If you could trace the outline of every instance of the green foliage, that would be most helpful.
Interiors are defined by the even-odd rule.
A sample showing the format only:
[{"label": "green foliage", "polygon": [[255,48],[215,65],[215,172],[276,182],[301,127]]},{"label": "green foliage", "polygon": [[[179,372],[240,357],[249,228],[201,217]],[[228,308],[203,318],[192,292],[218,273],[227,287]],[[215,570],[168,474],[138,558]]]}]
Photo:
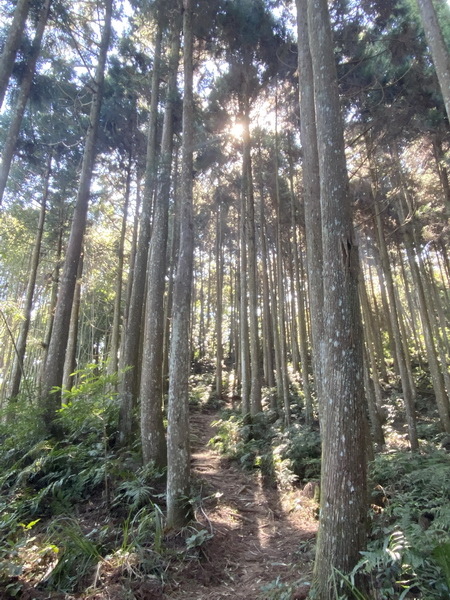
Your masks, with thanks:
[{"label": "green foliage", "polygon": [[59,412],[58,420],[64,433],[64,440],[56,442],[47,438],[38,410],[24,402],[16,404],[15,427],[11,427],[9,423],[2,425],[0,435],[5,438],[0,451],[0,502],[4,507],[0,530],[7,531],[13,521],[39,515],[68,513],[74,504],[105,485],[108,472],[108,465],[113,456],[110,446],[111,437],[115,434],[118,410],[116,399],[104,393],[106,378],[94,376],[90,368],[87,373],[81,373],[80,386],[64,396],[65,403]]},{"label": "green foliage", "polygon": [[450,592],[449,578],[450,568],[450,458],[446,453],[435,450],[425,454],[390,453],[377,456],[372,466],[371,475],[373,482],[383,487],[386,497],[386,504],[380,515],[374,516],[372,531],[373,538],[354,572],[368,575],[381,600],[395,600],[405,597],[410,589],[420,590],[420,597],[429,600],[447,597]]},{"label": "green foliage", "polygon": [[[110,393],[116,379],[96,372],[98,365],[90,365],[86,370],[77,373],[79,385],[63,395],[64,403],[57,417],[63,436],[60,441],[48,438],[37,408],[20,399],[15,404],[14,427],[4,421],[0,426],[0,436],[3,442],[0,447],[0,577],[5,586],[14,584],[11,578],[22,574],[23,554],[29,551],[27,544],[31,543],[30,530],[41,518],[48,521],[45,538],[39,533],[33,546],[50,555],[49,573],[42,585],[61,591],[74,591],[84,584],[96,565],[101,565],[108,552],[113,554],[117,563],[133,565],[133,573],[160,570],[159,562],[154,555],[161,553],[164,527],[161,509],[153,502],[157,495],[157,484],[164,474],[155,470],[152,465],[140,467],[137,457],[130,452],[117,456],[114,445],[117,428],[118,404],[115,394]],[[91,499],[111,518],[93,523],[75,519],[74,508],[80,503]],[[115,515],[128,514],[121,529],[116,528]],[[112,551],[112,544],[119,545],[121,553],[120,562],[116,550]]]},{"label": "green foliage", "polygon": [[155,484],[164,477],[164,472],[155,468],[153,463],[139,468],[135,471],[130,471],[122,475],[127,478],[115,488],[112,504],[115,507],[126,507],[130,512],[135,512],[145,506],[151,505],[158,496]]},{"label": "green foliage", "polygon": [[212,424],[218,429],[217,435],[210,440],[210,444],[233,460],[237,460],[245,468],[260,468],[263,474],[274,481],[281,488],[289,488],[298,480],[306,481],[320,477],[320,467],[321,445],[319,432],[298,423],[284,430],[280,421],[272,423],[266,415],[257,415],[250,423],[244,422],[242,416],[225,411],[221,420]]},{"label": "green foliage", "polygon": [[51,522],[48,533],[48,543],[55,547],[58,556],[58,560],[47,581],[48,587],[62,591],[72,591],[77,588],[91,571],[94,565],[102,560],[100,548],[88,535],[84,533],[76,520],[71,518],[63,517]]},{"label": "green foliage", "polygon": [[206,541],[213,538],[213,534],[205,529],[201,529],[196,531],[190,536],[186,540],[186,547],[188,550],[202,546]]},{"label": "green foliage", "polygon": [[281,431],[275,438],[272,444],[274,449],[273,454],[290,461],[291,467],[293,472],[299,480],[306,481],[320,478],[321,441],[319,432],[316,430],[303,425],[295,424],[284,431]]}]

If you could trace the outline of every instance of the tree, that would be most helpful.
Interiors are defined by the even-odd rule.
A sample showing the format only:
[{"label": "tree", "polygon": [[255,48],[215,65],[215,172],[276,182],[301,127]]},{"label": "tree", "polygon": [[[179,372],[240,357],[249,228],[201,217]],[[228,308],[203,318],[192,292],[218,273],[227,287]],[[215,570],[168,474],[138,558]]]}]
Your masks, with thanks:
[{"label": "tree", "polygon": [[88,129],[86,138],[76,203],[64,265],[61,284],[59,290],[54,320],[43,377],[41,397],[48,426],[52,428],[55,415],[60,403],[60,392],[53,390],[62,386],[64,365],[74,291],[86,224],[90,193],[90,187],[96,153],[96,145],[100,116],[106,60],[110,41],[113,0],[105,0],[104,22],[99,49],[99,55],[94,78]]},{"label": "tree", "polygon": [[31,47],[22,78],[19,93],[15,105],[5,144],[2,151],[2,157],[0,165],[0,205],[1,205],[11,165],[16,147],[17,141],[30,92],[43,37],[50,10],[51,0],[44,0],[39,16],[35,34]]},{"label": "tree", "polygon": [[2,106],[10,77],[13,70],[15,58],[18,51],[25,26],[30,6],[30,0],[18,0],[15,8],[12,22],[0,58],[0,108]]},{"label": "tree", "polygon": [[177,99],[177,81],[180,46],[181,9],[178,9],[173,18],[169,63],[169,79],[166,95],[158,184],[156,193],[154,214],[147,269],[147,293],[140,392],[141,406],[141,437],[144,465],[152,461],[159,466],[166,466],[166,448],[162,409],[163,389],[164,319],[164,301],[169,214],[169,208],[173,146],[173,132],[174,116]]},{"label": "tree", "polygon": [[26,350],[27,338],[31,320],[31,314],[36,283],[45,220],[49,191],[49,185],[51,169],[52,157],[50,152],[48,159],[46,170],[44,177],[44,191],[41,206],[35,244],[33,250],[26,295],[25,305],[23,313],[23,320],[21,324],[19,336],[15,346],[15,356],[10,379],[8,394],[9,398],[13,399],[18,395],[24,368],[24,359]]},{"label": "tree", "polygon": [[151,224],[152,202],[157,170],[157,127],[161,61],[163,22],[158,12],[156,27],[153,68],[151,74],[151,94],[148,125],[144,188],[140,221],[140,226],[133,268],[129,273],[132,277],[131,290],[119,366],[121,372],[119,388],[119,394],[121,401],[119,424],[119,440],[122,445],[126,445],[131,439],[133,427],[133,409],[137,396],[137,392],[139,385],[138,368],[141,333],[142,314],[145,295],[145,276],[151,232]]},{"label": "tree", "polygon": [[323,256],[324,299],[323,307],[324,329],[324,346],[321,394],[322,461],[320,519],[312,594],[319,600],[330,600],[334,597],[333,582],[336,569],[342,573],[349,573],[358,561],[366,542],[367,484],[366,476],[365,421],[365,403],[363,383],[363,366],[358,291],[359,258],[353,231],[351,205],[348,181],[333,42],[326,0],[308,0],[308,28],[313,74],[319,168]]},{"label": "tree", "polygon": [[167,442],[168,458],[167,485],[167,526],[177,528],[183,526],[190,517],[188,501],[190,487],[190,461],[188,403],[188,383],[190,368],[190,348],[189,339],[194,240],[193,221],[193,161],[194,139],[193,60],[193,13],[192,0],[183,0],[183,71],[184,75],[182,165],[180,227],[180,238],[178,262],[173,294],[172,338],[170,347]]},{"label": "tree", "polygon": [[307,0],[297,0],[298,57],[300,104],[300,116],[301,140],[303,152],[303,190],[308,284],[311,318],[312,345],[314,378],[318,396],[320,409],[322,372],[323,316],[323,285],[322,270],[323,258],[320,201],[319,160],[317,148],[317,141],[314,98],[314,89],[310,46],[308,29]]},{"label": "tree", "polygon": [[[448,45],[444,39],[443,33],[438,21],[437,14],[432,0],[417,0],[420,12],[421,19],[428,45],[429,45],[435,67],[445,106],[448,120],[450,120],[450,54]],[[449,10],[444,5],[443,10]]]}]

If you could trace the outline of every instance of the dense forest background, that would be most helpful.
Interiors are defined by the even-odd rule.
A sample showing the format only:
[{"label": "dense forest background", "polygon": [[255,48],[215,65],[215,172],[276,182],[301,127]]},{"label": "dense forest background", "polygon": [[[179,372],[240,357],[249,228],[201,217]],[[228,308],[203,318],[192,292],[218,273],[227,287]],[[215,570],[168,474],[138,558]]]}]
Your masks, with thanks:
[{"label": "dense forest background", "polygon": [[[189,414],[204,411],[218,419],[213,445],[246,467],[263,473],[279,489],[293,494],[309,483],[320,497],[319,537],[310,598],[445,598],[450,592],[449,500],[450,396],[449,120],[450,94],[450,12],[447,2],[424,0],[331,1],[313,0],[165,0],[88,0],[66,3],[55,0],[3,1],[0,34],[0,405],[0,507],[0,581],[9,597],[51,597],[59,593],[88,597],[83,576],[118,548],[131,553],[150,544],[158,556],[149,569],[163,579],[166,536],[188,529],[187,553],[212,544],[213,531],[188,524],[198,521],[197,477],[191,477]],[[110,531],[96,531],[76,515],[91,497],[110,514]],[[302,574],[284,581],[273,578],[260,598],[301,598]],[[129,582],[148,575],[148,559],[142,559],[123,577],[127,598],[140,598]]]}]

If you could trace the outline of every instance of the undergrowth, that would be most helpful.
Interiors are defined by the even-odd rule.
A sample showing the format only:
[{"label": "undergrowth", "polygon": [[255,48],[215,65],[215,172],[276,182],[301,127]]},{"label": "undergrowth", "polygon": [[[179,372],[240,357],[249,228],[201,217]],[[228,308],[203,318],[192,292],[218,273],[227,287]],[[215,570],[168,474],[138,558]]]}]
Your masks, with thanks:
[{"label": "undergrowth", "polygon": [[[368,580],[371,592],[367,599],[384,600],[399,600],[406,598],[425,600],[440,600],[450,597],[450,455],[438,448],[439,436],[434,428],[428,427],[426,431],[432,434],[428,441],[422,441],[421,453],[390,451],[378,454],[370,467],[370,484],[373,494],[370,516],[370,541],[353,573],[337,575],[336,597],[366,599],[355,583],[362,575]],[[259,415],[250,421],[234,411],[229,410],[222,412],[222,418],[214,424],[218,431],[210,443],[213,447],[246,469],[259,469],[268,480],[281,488],[295,487],[320,478],[320,439],[318,430],[296,423],[285,429],[281,421],[273,421],[265,415]],[[277,580],[263,590],[268,598],[289,598],[292,590]]]},{"label": "undergrowth", "polygon": [[18,399],[14,406],[14,424],[1,418],[0,431],[0,572],[0,587],[8,597],[20,597],[25,582],[39,589],[71,592],[88,587],[105,567],[123,570],[135,579],[140,574],[153,574],[165,571],[161,564],[163,519],[160,503],[164,503],[162,473],[150,466],[142,467],[138,451],[119,452],[116,447],[117,428],[119,405],[115,394],[111,392],[116,381],[114,377],[96,374],[94,365],[78,375],[80,384],[70,392],[63,395],[63,405],[57,416],[58,426],[63,435],[60,439],[54,439],[47,434],[36,404],[30,404],[30,398]]},{"label": "undergrowth", "polygon": [[231,459],[237,461],[246,469],[260,469],[267,481],[274,483],[281,489],[291,488],[296,482],[305,483],[311,480],[317,480],[320,475],[320,455],[321,449],[319,432],[315,429],[304,425],[294,424],[288,428],[284,427],[281,420],[273,421],[269,415],[259,414],[249,422],[239,414],[233,411],[224,411],[221,419],[212,424],[217,428],[217,433],[210,441],[210,445]]}]

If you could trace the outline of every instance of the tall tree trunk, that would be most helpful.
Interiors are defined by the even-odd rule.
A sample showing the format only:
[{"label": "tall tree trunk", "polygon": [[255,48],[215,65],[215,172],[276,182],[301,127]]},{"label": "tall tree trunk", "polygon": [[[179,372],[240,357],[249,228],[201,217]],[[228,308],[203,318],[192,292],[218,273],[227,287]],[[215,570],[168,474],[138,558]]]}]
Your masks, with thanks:
[{"label": "tall tree trunk", "polygon": [[307,20],[307,0],[296,0],[297,12],[298,54],[298,63],[300,82],[299,88],[300,94],[300,132],[303,155],[303,187],[305,218],[306,252],[311,329],[314,380],[320,407],[322,395],[321,391],[322,377],[322,353],[324,338],[323,307],[323,256],[320,201],[319,160],[317,145],[314,88],[309,36]]},{"label": "tall tree trunk", "polygon": [[257,279],[256,248],[256,235],[254,201],[254,191],[252,171],[249,97],[248,82],[246,82],[242,100],[243,142],[243,193],[245,197],[245,210],[244,218],[246,222],[247,270],[246,275],[248,283],[248,311],[250,362],[250,412],[252,416],[262,411],[261,386],[261,373],[258,322],[258,302]]},{"label": "tall tree trunk", "polygon": [[69,330],[70,319],[77,272],[85,230],[90,192],[90,188],[96,153],[96,144],[102,99],[105,67],[111,32],[112,8],[113,0],[105,0],[104,25],[99,50],[99,56],[93,83],[93,94],[91,102],[90,117],[86,138],[77,197],[70,235],[65,260],[63,274],[58,296],[52,332],[44,374],[41,395],[47,424],[52,428],[53,421],[60,404],[60,392],[55,392],[52,388],[60,388],[62,383],[64,363]]},{"label": "tall tree trunk", "polygon": [[276,371],[276,397],[273,397],[271,406],[274,411],[278,412],[279,403],[284,397],[283,379],[282,370],[282,362],[279,325],[278,310],[279,304],[277,294],[277,272],[275,259],[270,259],[270,252],[269,255],[269,276],[271,295],[271,301],[272,309],[271,313],[272,317],[272,326],[274,338],[275,369]]},{"label": "tall tree trunk", "polygon": [[144,465],[152,461],[159,467],[167,464],[165,434],[162,409],[163,386],[162,382],[164,327],[164,297],[167,266],[167,255],[169,208],[173,146],[173,121],[174,117],[180,45],[181,12],[174,20],[170,47],[169,70],[169,81],[167,89],[160,160],[160,167],[147,269],[147,292],[140,392],[141,406],[141,439]]},{"label": "tall tree trunk", "polygon": [[[306,321],[306,303],[304,291],[301,282],[301,275],[303,275],[303,264],[301,243],[299,245],[295,209],[294,174],[291,152],[289,155],[289,173],[290,199],[291,224],[292,234],[292,247],[291,252],[293,256],[294,270],[294,284],[297,306],[299,329],[299,343],[300,359],[302,382],[302,390],[304,394],[305,412],[305,420],[307,424],[311,424],[313,417],[313,406],[309,379],[308,356],[308,339]],[[288,137],[289,149],[291,146],[291,136]]]},{"label": "tall tree trunk", "polygon": [[182,166],[180,247],[173,299],[173,326],[170,353],[169,378],[167,447],[168,453],[167,488],[167,527],[180,528],[191,518],[190,510],[187,500],[190,490],[190,449],[189,444],[188,389],[190,366],[190,357],[189,336],[194,244],[193,217],[193,157],[194,135],[193,70],[193,17],[192,0],[183,0],[183,35],[184,39],[183,60],[184,74]]},{"label": "tall tree trunk", "polygon": [[64,209],[61,205],[59,219],[59,227],[57,241],[55,264],[53,271],[51,274],[51,294],[50,303],[48,309],[48,320],[42,345],[44,349],[42,360],[41,370],[39,380],[39,387],[41,390],[45,370],[45,366],[48,354],[48,350],[51,338],[52,331],[60,281],[61,261],[62,253],[65,215],[64,214]]},{"label": "tall tree trunk", "polygon": [[17,52],[20,46],[21,41],[30,7],[30,0],[18,0],[14,12],[13,20],[10,26],[0,59],[0,109],[2,105],[13,68]]},{"label": "tall tree trunk", "polygon": [[[365,387],[368,400],[369,417],[371,425],[372,433],[374,442],[381,448],[385,442],[381,423],[380,412],[382,405],[382,398],[378,375],[377,366],[374,349],[372,319],[364,280],[360,280],[360,295],[363,319],[364,319],[364,326],[365,346],[366,350],[365,355]],[[372,376],[370,378],[369,363],[372,371]]]},{"label": "tall tree trunk", "polygon": [[27,287],[23,315],[23,319],[21,323],[18,339],[16,343],[16,352],[13,363],[8,393],[9,398],[14,398],[18,395],[23,372],[23,364],[26,351],[27,340],[31,319],[31,315],[38,268],[46,213],[46,209],[49,191],[49,186],[52,157],[50,153],[48,160],[46,171],[44,178],[44,190],[35,242],[31,259],[30,272]]},{"label": "tall tree trunk", "polygon": [[[374,321],[375,322],[374,331],[374,342],[377,358],[377,363],[382,380],[388,383],[388,377],[385,357],[383,348],[382,333],[383,330],[377,298],[375,292],[374,277],[373,270],[369,264],[369,281],[372,300]],[[383,285],[384,287],[384,280]]]},{"label": "tall tree trunk", "polygon": [[409,362],[409,356],[405,355],[403,347],[396,301],[395,296],[395,291],[386,243],[384,237],[381,218],[378,205],[374,209],[376,232],[380,254],[382,272],[385,279],[389,303],[388,315],[390,320],[396,352],[396,363],[399,370],[401,382],[411,449],[418,450],[419,446],[416,424],[415,403],[416,394],[409,377],[407,360]]},{"label": "tall tree trunk", "polygon": [[[264,185],[262,177],[262,170],[261,168],[259,180],[259,210],[260,232],[261,263],[262,279],[262,307],[263,329],[263,355],[264,373],[266,384],[269,388],[274,387],[273,346],[273,333],[271,321],[270,296],[269,290],[268,271],[267,246],[266,237],[266,227],[264,209]],[[258,151],[261,165],[261,145],[258,145]]]},{"label": "tall tree trunk", "polygon": [[241,213],[239,218],[240,228],[239,281],[239,350],[239,358],[242,405],[241,407],[243,416],[245,417],[250,414],[250,394],[251,386],[250,363],[249,329],[248,312],[248,305],[247,250],[247,229],[248,225],[246,217],[246,196],[243,189],[241,192]]},{"label": "tall tree trunk", "polygon": [[2,158],[0,166],[0,205],[1,205],[11,165],[16,147],[19,134],[30,92],[37,62],[40,53],[41,45],[50,10],[51,0],[44,0],[37,25],[35,35],[21,81],[19,92],[13,112],[6,139],[2,152]]},{"label": "tall tree trunk", "polygon": [[434,315],[430,314],[430,304],[427,300],[427,295],[421,273],[424,271],[422,253],[417,251],[418,245],[418,237],[415,227],[415,222],[407,219],[405,204],[409,215],[413,214],[413,202],[404,179],[398,149],[394,143],[391,153],[397,166],[396,176],[402,195],[397,205],[403,237],[415,291],[417,295],[418,303],[431,377],[442,428],[445,432],[450,433],[450,405],[449,398],[445,389],[444,380],[438,358],[434,333]]},{"label": "tall tree trunk", "polygon": [[79,317],[81,302],[81,288],[83,268],[83,254],[81,254],[78,266],[77,279],[72,306],[68,340],[65,360],[62,385],[65,390],[71,390],[73,386],[74,378],[73,374],[76,368],[76,361],[78,341],[79,321]]},{"label": "tall tree trunk", "polygon": [[445,41],[443,35],[432,0],[417,0],[421,18],[426,37],[431,53],[442,94],[448,118],[450,121],[450,54],[448,46]]},{"label": "tall tree trunk", "polygon": [[436,168],[442,188],[445,211],[448,218],[450,215],[450,185],[447,168],[445,162],[445,154],[443,150],[441,137],[437,134],[432,135],[432,143],[433,155],[435,160]]},{"label": "tall tree trunk", "polygon": [[[412,239],[406,227],[403,227],[404,241],[412,277],[419,304],[420,318],[421,319],[431,377],[442,428],[445,432],[450,433],[450,404],[445,387],[441,368],[438,359],[432,324],[422,278],[420,273],[418,263],[422,265],[422,259],[420,255],[414,251]],[[399,206],[400,217],[403,224],[405,222],[405,215],[401,206]]]},{"label": "tall tree trunk", "polygon": [[165,303],[164,324],[164,346],[163,369],[163,385],[164,393],[167,394],[168,390],[169,361],[170,339],[172,312],[174,274],[177,260],[179,243],[179,226],[180,216],[179,214],[180,208],[178,184],[178,160],[179,148],[177,148],[175,154],[173,173],[173,189],[174,203],[172,217],[172,222],[170,244],[170,255],[168,279],[168,286]]},{"label": "tall tree trunk", "polygon": [[151,83],[151,98],[147,138],[147,144],[146,165],[139,234],[134,265],[133,281],[132,286],[126,326],[124,333],[123,351],[120,357],[119,368],[121,373],[119,385],[120,410],[119,421],[119,443],[124,446],[131,440],[133,427],[133,409],[137,397],[139,374],[139,352],[141,341],[141,328],[145,293],[146,271],[151,231],[151,220],[152,198],[155,185],[157,168],[156,139],[161,61],[162,29],[161,18],[158,19],[155,41],[154,59]]},{"label": "tall tree trunk", "polygon": [[322,227],[324,297],[323,312],[325,329],[321,420],[322,442],[321,509],[313,582],[313,588],[318,600],[330,600],[333,596],[333,579],[336,569],[345,574],[349,573],[359,560],[361,551],[365,548],[367,531],[367,477],[365,437],[366,427],[363,369],[362,332],[358,293],[359,258],[353,232],[351,204],[346,166],[344,141],[331,29],[326,0],[308,0],[308,24],[313,72],[319,166]]},{"label": "tall tree trunk", "polygon": [[223,301],[223,251],[222,247],[223,229],[223,214],[224,208],[220,202],[217,208],[216,225],[216,303],[217,307],[216,316],[216,362],[215,385],[215,396],[220,399],[223,391],[222,372],[223,350],[223,323],[222,325],[223,313],[222,305]]},{"label": "tall tree trunk", "polygon": [[[120,337],[122,310],[122,299],[123,277],[124,257],[125,241],[127,226],[128,210],[130,198],[133,154],[133,142],[131,142],[128,158],[128,162],[126,171],[125,194],[120,235],[117,252],[116,282],[115,287],[114,306],[113,321],[109,351],[108,373],[111,375],[118,372],[118,355],[120,343]],[[133,133],[135,125],[133,120],[131,126]]]}]

